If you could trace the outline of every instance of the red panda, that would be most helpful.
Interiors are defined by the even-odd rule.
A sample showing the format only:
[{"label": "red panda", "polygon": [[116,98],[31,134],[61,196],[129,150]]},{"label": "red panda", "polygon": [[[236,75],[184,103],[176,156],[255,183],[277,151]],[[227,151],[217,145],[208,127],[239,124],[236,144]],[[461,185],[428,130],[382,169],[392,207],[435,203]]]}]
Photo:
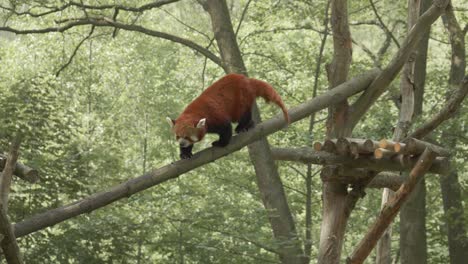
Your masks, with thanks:
[{"label": "red panda", "polygon": [[180,146],[180,159],[186,159],[192,157],[192,150],[193,144],[203,139],[206,133],[215,133],[219,135],[219,140],[213,142],[212,146],[224,147],[229,143],[232,136],[232,128],[231,123],[238,123],[235,132],[238,133],[246,131],[255,126],[252,117],[252,107],[256,97],[260,97],[264,98],[266,102],[272,101],[282,109],[285,119],[289,124],[289,116],[286,108],[281,98],[271,85],[263,81],[247,77],[240,74],[228,74],[217,81],[205,90],[202,94],[189,104],[176,120],[167,117],[167,121],[171,125],[172,129]]}]

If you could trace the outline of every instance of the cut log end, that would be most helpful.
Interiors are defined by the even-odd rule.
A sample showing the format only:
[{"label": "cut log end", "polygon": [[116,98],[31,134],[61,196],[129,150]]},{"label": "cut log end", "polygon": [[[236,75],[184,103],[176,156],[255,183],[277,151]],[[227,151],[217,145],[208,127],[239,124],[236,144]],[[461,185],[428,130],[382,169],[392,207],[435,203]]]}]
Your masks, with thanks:
[{"label": "cut log end", "polygon": [[314,142],[313,145],[313,149],[316,151],[321,151],[322,149],[322,143],[318,142]]},{"label": "cut log end", "polygon": [[376,159],[380,159],[393,156],[396,154],[394,152],[383,148],[379,148],[374,151],[374,156]]},{"label": "cut log end", "polygon": [[389,150],[393,150],[395,144],[396,143],[392,141],[387,139],[384,139],[380,140],[378,144],[379,146],[379,148],[381,148]]},{"label": "cut log end", "polygon": [[402,153],[405,146],[405,144],[400,142],[396,142],[394,146],[394,151],[397,153]]}]

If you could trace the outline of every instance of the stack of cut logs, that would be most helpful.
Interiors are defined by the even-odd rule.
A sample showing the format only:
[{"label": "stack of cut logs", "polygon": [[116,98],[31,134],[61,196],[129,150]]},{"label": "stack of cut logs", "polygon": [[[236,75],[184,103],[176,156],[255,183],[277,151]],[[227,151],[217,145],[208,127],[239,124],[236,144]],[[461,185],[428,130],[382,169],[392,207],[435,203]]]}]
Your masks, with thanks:
[{"label": "stack of cut logs", "polygon": [[340,138],[338,139],[328,139],[323,142],[325,143],[315,142],[313,146],[314,150],[318,151],[322,151],[345,156],[350,156],[356,159],[360,157],[369,157],[373,155],[376,159],[389,158],[399,155],[406,156],[415,156],[419,155],[429,146],[442,157],[446,157],[450,156],[450,152],[442,147],[427,142],[412,138],[407,139],[402,142],[396,142],[385,139],[379,141],[375,141],[368,139]]},{"label": "stack of cut logs", "polygon": [[[394,142],[389,140],[383,139],[379,141],[375,141],[368,139],[340,138],[324,140],[323,144],[319,142],[315,142],[313,146],[315,151],[327,152],[336,155],[335,162],[326,164],[321,173],[321,177],[323,181],[336,181],[344,183],[353,184],[358,183],[362,184],[370,180],[375,179],[368,185],[376,185],[372,187],[384,186],[392,189],[397,190],[403,179],[397,174],[387,172],[389,171],[410,171],[416,164],[420,155],[428,147],[435,151],[439,156],[433,161],[430,172],[438,174],[446,174],[450,169],[450,163],[448,157],[451,153],[442,147],[426,142],[412,138],[407,139],[402,142]],[[375,173],[379,173],[376,178]]]}]

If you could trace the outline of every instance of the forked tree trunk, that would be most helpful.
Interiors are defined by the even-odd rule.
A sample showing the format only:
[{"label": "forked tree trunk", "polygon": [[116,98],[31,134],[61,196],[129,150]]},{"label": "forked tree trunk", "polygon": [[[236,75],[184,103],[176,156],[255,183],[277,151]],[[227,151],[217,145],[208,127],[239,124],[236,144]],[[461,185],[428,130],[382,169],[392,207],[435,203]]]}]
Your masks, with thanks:
[{"label": "forked tree trunk", "polygon": [[[255,169],[257,179],[257,183],[262,199],[264,206],[268,213],[274,236],[279,246],[278,251],[281,262],[291,264],[303,262],[303,255],[302,248],[296,233],[295,223],[289,208],[283,186],[273,159],[267,139],[264,138],[248,146],[249,154]],[[226,66],[227,72],[234,72],[247,74],[247,70],[242,59],[230,18],[229,12],[225,0],[209,0],[205,1],[200,1],[205,9],[210,15],[214,34],[220,51],[223,62]],[[256,123],[260,122],[260,115],[257,107],[255,103],[253,111],[253,118]]]}]

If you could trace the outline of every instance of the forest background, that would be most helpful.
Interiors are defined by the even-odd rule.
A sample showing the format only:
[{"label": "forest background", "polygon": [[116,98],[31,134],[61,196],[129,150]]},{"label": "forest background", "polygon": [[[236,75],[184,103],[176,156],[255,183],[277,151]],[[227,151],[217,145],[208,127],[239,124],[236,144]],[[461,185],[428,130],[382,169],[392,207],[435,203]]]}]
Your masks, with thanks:
[{"label": "forest background", "polygon": [[[5,31],[0,32],[0,151],[6,153],[13,136],[20,130],[23,136],[19,161],[39,170],[41,180],[33,185],[15,177],[10,196],[9,215],[12,222],[17,222],[50,209],[62,206],[178,160],[178,149],[166,121],[165,116],[176,117],[188,102],[226,72],[200,51],[157,36],[110,26],[78,26],[59,32],[32,34],[12,34],[11,28],[22,30],[59,26],[77,17],[114,17],[116,9],[89,9],[72,6],[59,10],[53,9],[65,5],[65,1],[1,1],[0,17]],[[191,171],[178,178],[118,201],[91,213],[82,215],[18,239],[25,263],[278,263],[277,242],[273,236],[268,216],[255,181],[255,172],[246,148]],[[238,44],[249,75],[269,82],[277,89],[288,107],[292,107],[328,90],[327,66],[332,62],[334,50],[328,1],[242,1],[226,1]],[[458,173],[457,183],[461,194],[457,202],[462,205],[455,219],[444,211],[439,175],[428,174],[425,180],[425,218],[427,263],[449,263],[448,223],[452,221],[467,227],[468,175],[468,113],[466,101],[454,117],[431,133],[431,140],[452,146],[452,164]],[[370,69],[387,65],[407,34],[407,1],[349,1],[348,10],[353,49],[349,76],[356,76]],[[309,256],[313,263],[318,256],[322,213],[322,182],[319,175],[322,166],[280,161],[277,165],[300,240],[310,245]],[[128,25],[137,25],[183,38],[204,47],[215,55],[219,53],[209,15],[197,1],[168,1],[173,3],[137,12],[121,10],[117,19]],[[412,125],[413,130],[437,112],[445,105],[451,68],[451,37],[439,18],[432,26],[428,43],[423,109]],[[398,76],[355,128],[352,137],[374,139],[391,138],[399,117],[400,82]],[[271,147],[303,147],[326,138],[327,110],[316,112],[314,120],[304,119],[268,137]],[[350,254],[376,216],[381,204],[381,189],[368,189],[365,197],[358,202],[349,219],[341,257],[343,261]],[[454,13],[466,39],[468,20],[468,3],[462,0],[452,1]],[[391,240],[392,258],[398,260],[400,255],[399,225],[397,217]],[[279,110],[258,100],[264,121],[276,115]],[[99,1],[88,5],[144,6],[131,1]],[[195,152],[208,147],[215,137],[209,137],[195,147]],[[54,11],[47,15],[31,16],[48,10]],[[373,252],[367,263],[373,263],[375,256]]]}]

